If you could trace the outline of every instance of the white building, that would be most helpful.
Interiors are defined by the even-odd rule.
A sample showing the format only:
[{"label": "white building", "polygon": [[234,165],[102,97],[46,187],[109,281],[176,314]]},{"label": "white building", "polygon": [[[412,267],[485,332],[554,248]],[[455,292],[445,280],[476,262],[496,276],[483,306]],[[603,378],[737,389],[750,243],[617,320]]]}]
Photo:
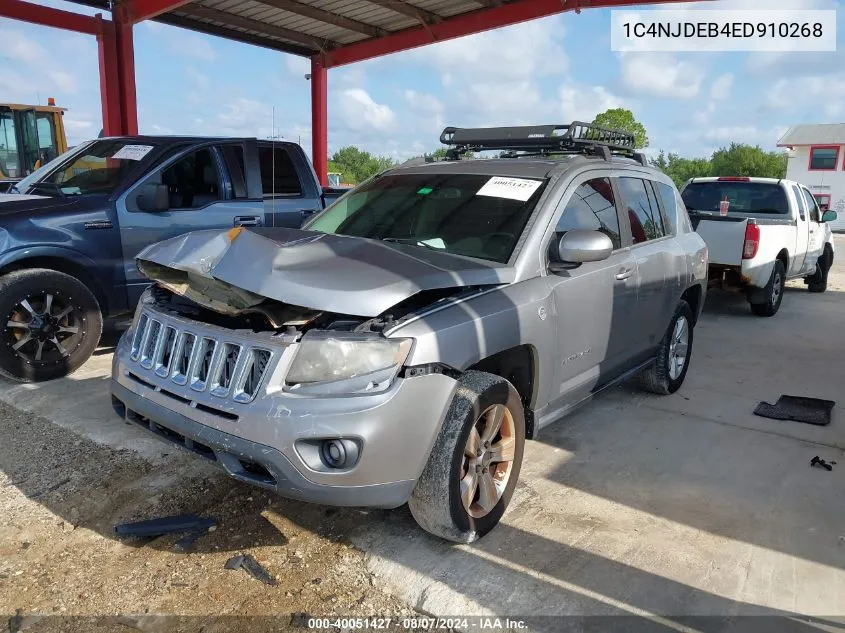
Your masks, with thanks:
[{"label": "white building", "polygon": [[816,198],[822,211],[835,210],[840,217],[830,225],[833,230],[845,231],[845,123],[840,124],[818,124],[793,126],[778,140],[778,146],[787,148],[788,162],[786,178],[797,181],[807,186]]}]

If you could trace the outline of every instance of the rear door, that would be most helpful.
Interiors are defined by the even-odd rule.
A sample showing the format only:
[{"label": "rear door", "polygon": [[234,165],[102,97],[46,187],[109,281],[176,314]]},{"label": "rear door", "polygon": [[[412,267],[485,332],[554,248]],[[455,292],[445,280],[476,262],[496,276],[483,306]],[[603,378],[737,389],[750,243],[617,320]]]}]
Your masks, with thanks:
[{"label": "rear door", "polygon": [[597,230],[609,236],[616,249],[605,261],[585,263],[573,268],[552,273],[546,278],[552,287],[557,340],[555,380],[558,398],[553,400],[553,408],[573,405],[616,376],[628,361],[635,343],[627,319],[636,310],[637,298],[636,267],[620,224],[615,192],[608,172],[590,172],[577,178],[568,188],[555,215],[554,229],[548,245],[573,229]]},{"label": "rear door", "polygon": [[290,143],[258,142],[258,154],[264,202],[265,226],[299,228],[305,220],[323,209],[321,194],[317,189],[317,182],[312,170],[298,147]]},{"label": "rear door", "polygon": [[809,235],[811,220],[807,201],[797,185],[793,184],[789,186],[791,197],[793,197],[797,215],[796,226],[795,249],[792,255],[788,273],[789,278],[799,275],[805,268],[805,262],[808,250],[809,240]]},{"label": "rear door", "polygon": [[[142,249],[151,244],[195,230],[206,229],[223,229],[238,225],[259,225],[263,219],[263,201],[238,197],[244,190],[236,183],[243,182],[234,169],[231,173],[226,166],[228,157],[242,147],[239,143],[199,144],[178,152],[128,190],[117,202],[129,305],[133,306],[149,282],[137,269],[134,258]],[[165,184],[168,190],[169,208],[165,211],[142,211],[136,202],[144,184]]]},{"label": "rear door", "polygon": [[622,176],[617,179],[624,214],[630,226],[632,245],[631,250],[636,266],[638,297],[635,311],[629,314],[629,326],[631,330],[631,338],[636,340],[636,355],[648,355],[663,337],[675,308],[666,287],[675,280],[667,280],[667,274],[676,267],[671,250],[672,235],[665,225],[651,181],[647,178],[628,176]]}]

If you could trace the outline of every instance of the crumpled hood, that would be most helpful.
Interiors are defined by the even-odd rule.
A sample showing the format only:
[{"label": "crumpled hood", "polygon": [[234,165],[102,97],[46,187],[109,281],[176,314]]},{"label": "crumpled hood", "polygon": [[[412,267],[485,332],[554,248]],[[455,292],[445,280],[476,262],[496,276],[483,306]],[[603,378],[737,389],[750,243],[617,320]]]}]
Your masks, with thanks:
[{"label": "crumpled hood", "polygon": [[146,262],[185,272],[190,276],[217,280],[259,296],[311,309],[373,318],[420,291],[469,286],[495,285],[513,282],[515,270],[507,265],[476,260],[412,246],[385,243],[373,240],[294,229],[265,228],[259,229],[208,230],[193,232],[152,245],[143,250],[137,257],[140,267],[155,274],[156,267],[144,266]]}]

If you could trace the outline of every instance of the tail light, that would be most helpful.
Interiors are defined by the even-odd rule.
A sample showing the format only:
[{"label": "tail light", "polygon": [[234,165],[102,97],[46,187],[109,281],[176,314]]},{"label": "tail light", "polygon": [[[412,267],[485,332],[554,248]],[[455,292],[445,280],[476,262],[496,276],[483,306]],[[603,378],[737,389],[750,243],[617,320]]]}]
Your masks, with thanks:
[{"label": "tail light", "polygon": [[746,226],[744,245],[742,259],[751,259],[756,256],[759,247],[760,237],[760,227],[755,223],[749,222]]}]

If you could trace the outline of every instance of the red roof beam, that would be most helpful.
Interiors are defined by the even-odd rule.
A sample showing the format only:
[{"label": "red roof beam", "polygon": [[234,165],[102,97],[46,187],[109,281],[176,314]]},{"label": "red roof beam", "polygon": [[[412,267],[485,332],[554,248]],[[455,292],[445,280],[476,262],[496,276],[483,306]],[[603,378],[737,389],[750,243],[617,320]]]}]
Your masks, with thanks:
[{"label": "red roof beam", "polygon": [[0,4],[0,16],[39,25],[63,29],[96,36],[101,32],[100,19],[96,17],[92,17],[54,8],[38,5],[20,0],[3,0]]},{"label": "red roof beam", "polygon": [[192,0],[129,0],[122,4],[123,10],[129,21],[135,23],[146,20],[151,19],[160,15],[179,8]]},{"label": "red roof beam", "polygon": [[[468,35],[512,25],[568,11],[589,8],[625,7],[630,6],[674,2],[679,0],[575,0],[568,2],[561,0],[514,0],[514,1],[450,18],[423,26],[410,28],[384,37],[353,43],[325,53],[322,58],[326,67],[335,67],[378,57]],[[385,0],[375,0],[379,5]]]}]

